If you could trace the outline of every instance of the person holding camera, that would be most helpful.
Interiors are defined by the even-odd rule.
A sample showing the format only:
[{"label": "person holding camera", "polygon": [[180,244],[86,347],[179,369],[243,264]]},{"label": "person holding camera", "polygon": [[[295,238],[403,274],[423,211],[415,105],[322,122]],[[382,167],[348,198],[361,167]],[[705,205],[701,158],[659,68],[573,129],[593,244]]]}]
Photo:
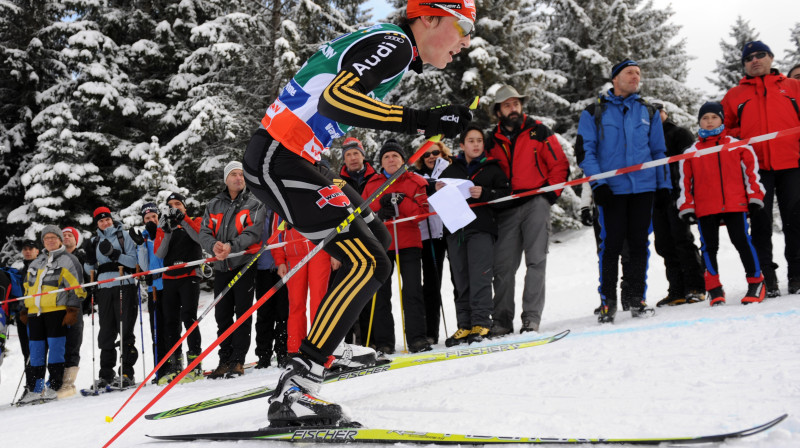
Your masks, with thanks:
[{"label": "person holding camera", "polygon": [[[426,324],[424,300],[422,295],[421,264],[422,243],[420,230],[416,221],[409,221],[396,224],[386,223],[387,228],[392,236],[392,242],[387,254],[392,261],[398,260],[398,270],[402,279],[401,303],[403,308],[406,339],[408,343],[408,350],[413,353],[431,350],[431,346],[426,337]],[[428,183],[423,177],[411,172],[407,172],[402,175],[375,201],[370,206],[382,220],[386,221],[428,213],[426,188]],[[391,275],[378,290],[374,302],[374,316],[370,302],[366,305],[360,317],[362,335],[371,334],[370,345],[375,347],[378,351],[389,354],[394,353],[395,339],[391,303],[392,285]],[[406,153],[400,143],[393,139],[388,139],[379,151],[381,167],[380,173],[370,178],[362,194],[365,199],[375,191],[405,163]]]},{"label": "person holding camera", "polygon": [[[163,258],[165,266],[173,266],[202,258],[202,250],[198,240],[202,217],[191,218],[187,214],[184,195],[173,193],[167,197],[168,212],[162,216],[159,228],[152,223],[147,223],[150,227],[147,231],[155,230],[156,236],[154,246],[156,256]],[[162,304],[164,315],[165,339],[165,348],[169,349],[177,343],[181,335],[181,322],[186,330],[191,327],[197,319],[197,312],[200,292],[199,283],[199,271],[193,266],[166,271],[163,275],[163,285]],[[182,371],[182,348],[178,347],[167,364],[167,374],[159,380],[159,384],[167,384]],[[187,337],[187,365],[202,352],[200,332],[194,331]],[[204,377],[202,367],[200,363],[194,370],[185,376],[182,382],[190,382]]]}]

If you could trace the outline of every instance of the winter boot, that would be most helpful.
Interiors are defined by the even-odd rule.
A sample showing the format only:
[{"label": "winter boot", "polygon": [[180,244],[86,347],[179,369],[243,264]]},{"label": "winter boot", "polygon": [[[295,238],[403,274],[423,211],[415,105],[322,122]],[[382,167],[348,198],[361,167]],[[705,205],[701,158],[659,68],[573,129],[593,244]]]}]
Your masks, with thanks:
[{"label": "winter boot", "polygon": [[428,341],[426,337],[421,337],[411,342],[409,342],[408,347],[409,352],[414,353],[424,352],[431,351],[432,348]]},{"label": "winter boot", "polygon": [[705,300],[705,291],[691,290],[686,294],[685,299],[685,303],[697,303]]},{"label": "winter boot", "polygon": [[225,378],[229,379],[242,376],[244,375],[244,368],[243,363],[238,362],[234,362],[229,365],[229,369],[225,376]]},{"label": "winter boot", "polygon": [[506,328],[496,322],[492,324],[489,333],[485,336],[490,339],[492,338],[501,337],[510,334],[512,331],[512,329]]},{"label": "winter boot", "polygon": [[676,296],[669,294],[663,299],[657,302],[657,307],[668,306],[674,306],[683,304],[688,302],[687,301],[686,297]]},{"label": "winter boot", "polygon": [[355,369],[369,367],[375,365],[377,360],[377,354],[375,350],[371,348],[358,345],[352,345],[342,341],[336,348],[333,353],[334,361],[330,368],[332,370],[336,370]]},{"label": "winter boot", "polygon": [[471,333],[470,329],[459,328],[453,335],[445,340],[445,347],[451,347],[456,345],[468,343],[468,337]]},{"label": "winter boot", "polygon": [[799,294],[800,292],[800,278],[796,279],[789,279],[788,286],[788,293],[791,294]]},{"label": "winter boot", "polygon": [[475,343],[482,342],[488,335],[491,329],[478,325],[473,326],[467,338],[469,344]]},{"label": "winter boot", "polygon": [[777,268],[777,265],[773,263],[774,267],[773,269],[764,269],[763,272],[766,289],[765,296],[767,298],[775,298],[780,296],[781,294],[779,287],[778,280],[774,269]]},{"label": "winter boot", "polygon": [[229,364],[226,362],[220,361],[219,366],[206,377],[210,379],[215,379],[224,378],[229,369]]},{"label": "winter boot", "polygon": [[717,286],[719,287],[714,288],[709,291],[710,302],[710,306],[716,306],[725,304],[725,294],[722,286]]},{"label": "winter boot", "polygon": [[257,362],[254,368],[257,369],[262,369],[270,367],[271,363],[271,356],[269,355],[265,355],[259,357]]},{"label": "winter boot", "polygon": [[645,299],[630,299],[629,303],[631,314],[633,318],[640,318],[649,317],[654,315],[654,309],[646,304]]},{"label": "winter boot", "polygon": [[763,301],[765,297],[766,293],[766,286],[763,281],[756,283],[749,283],[747,292],[745,296],[740,302],[745,305],[752,303],[759,303]]},{"label": "winter boot", "polygon": [[522,322],[522,326],[520,329],[520,334],[527,332],[538,332],[539,328],[539,324],[535,323],[528,319],[523,319]]},{"label": "winter boot", "polygon": [[63,377],[62,386],[57,392],[58,399],[62,399],[78,394],[74,384],[79,370],[78,366],[71,367],[65,368]]},{"label": "winter boot", "polygon": [[341,406],[319,399],[317,395],[325,378],[325,369],[323,365],[315,363],[301,354],[296,354],[287,359],[287,364],[269,401],[268,417],[271,427],[312,426],[331,426],[346,425],[350,423],[344,414]]}]

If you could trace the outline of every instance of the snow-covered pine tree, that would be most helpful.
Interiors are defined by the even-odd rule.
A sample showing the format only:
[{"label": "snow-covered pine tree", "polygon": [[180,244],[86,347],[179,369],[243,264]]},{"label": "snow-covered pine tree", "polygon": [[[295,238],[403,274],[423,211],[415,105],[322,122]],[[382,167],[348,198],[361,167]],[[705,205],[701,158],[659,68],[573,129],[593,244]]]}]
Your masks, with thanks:
[{"label": "snow-covered pine tree", "polygon": [[720,47],[722,51],[722,57],[716,61],[716,68],[711,72],[715,75],[705,78],[711,83],[719,89],[719,99],[731,88],[737,85],[743,76],[743,68],[741,60],[742,49],[747,42],[759,39],[759,34],[751,27],[749,22],[738,16],[729,34],[733,41],[732,43],[722,39],[720,41]]},{"label": "snow-covered pine tree", "polygon": [[[36,135],[30,123],[40,110],[37,98],[39,92],[51,86],[57,77],[68,75],[58,60],[58,52],[43,45],[40,36],[41,31],[60,19],[61,5],[53,0],[0,0],[0,58],[3,62],[0,71],[0,216],[10,217],[11,213],[23,205],[25,190],[20,178],[26,170],[35,151]],[[13,222],[7,221],[0,229],[0,242],[32,236],[33,228],[29,228],[29,219],[18,214],[23,219]],[[18,251],[8,254],[0,254],[0,264],[6,265],[10,259],[18,256]],[[13,244],[3,245],[13,248]]]},{"label": "snow-covered pine tree", "polygon": [[800,22],[797,22],[792,28],[790,32],[790,41],[789,46],[785,49],[783,63],[783,72],[785,73],[794,66],[800,63]]}]

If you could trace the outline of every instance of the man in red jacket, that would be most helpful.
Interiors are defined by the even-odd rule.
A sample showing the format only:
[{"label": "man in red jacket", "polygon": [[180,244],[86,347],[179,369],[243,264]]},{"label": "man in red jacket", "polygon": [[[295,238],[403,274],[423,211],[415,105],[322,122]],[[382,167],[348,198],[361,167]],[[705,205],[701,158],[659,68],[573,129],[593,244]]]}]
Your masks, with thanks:
[{"label": "man in red jacket", "polygon": [[[513,201],[511,207],[497,212],[498,234],[494,254],[494,298],[493,325],[489,336],[499,336],[513,332],[514,308],[514,280],[524,250],[527,269],[522,296],[521,332],[538,331],[545,302],[545,275],[550,225],[550,208],[561,194],[560,190]],[[506,85],[497,90],[494,109],[499,122],[488,146],[488,157],[498,160],[501,167],[510,180],[513,193],[519,193],[566,181],[569,170],[569,163],[553,132],[547,126],[523,113],[524,98],[513,87]]]},{"label": "man in red jacket", "polygon": [[[758,159],[760,177],[765,188],[764,211],[751,214],[752,237],[763,271],[767,287],[767,297],[777,297],[780,293],[772,255],[772,220],[773,196],[776,195],[781,216],[785,241],[785,255],[788,267],[789,294],[800,293],[800,143],[797,138],[783,138],[752,144]],[[725,126],[730,134],[743,139],[800,126],[800,81],[788,78],[772,68],[773,54],[768,46],[760,41],[746,43],[741,54],[745,75],[737,86],[728,91],[722,101],[725,117]]]}]

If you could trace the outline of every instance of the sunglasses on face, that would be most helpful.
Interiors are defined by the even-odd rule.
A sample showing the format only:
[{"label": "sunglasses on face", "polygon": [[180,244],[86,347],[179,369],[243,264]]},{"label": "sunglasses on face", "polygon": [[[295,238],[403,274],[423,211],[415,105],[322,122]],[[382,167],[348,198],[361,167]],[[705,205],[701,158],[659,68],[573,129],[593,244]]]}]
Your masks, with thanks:
[{"label": "sunglasses on face", "polygon": [[453,25],[458,29],[459,33],[462,37],[472,36],[474,31],[474,22],[465,16],[461,14],[454,10],[437,3],[430,3],[429,6],[433,7],[437,7],[444,10],[450,14],[458,19]]},{"label": "sunglasses on face", "polygon": [[427,158],[431,156],[438,156],[442,153],[441,152],[440,150],[435,150],[427,152],[426,151],[423,155],[423,158]]},{"label": "sunglasses on face", "polygon": [[744,58],[745,63],[746,62],[750,62],[755,59],[762,59],[768,55],[768,53],[766,52],[760,51],[762,52],[757,52],[749,55]]}]

